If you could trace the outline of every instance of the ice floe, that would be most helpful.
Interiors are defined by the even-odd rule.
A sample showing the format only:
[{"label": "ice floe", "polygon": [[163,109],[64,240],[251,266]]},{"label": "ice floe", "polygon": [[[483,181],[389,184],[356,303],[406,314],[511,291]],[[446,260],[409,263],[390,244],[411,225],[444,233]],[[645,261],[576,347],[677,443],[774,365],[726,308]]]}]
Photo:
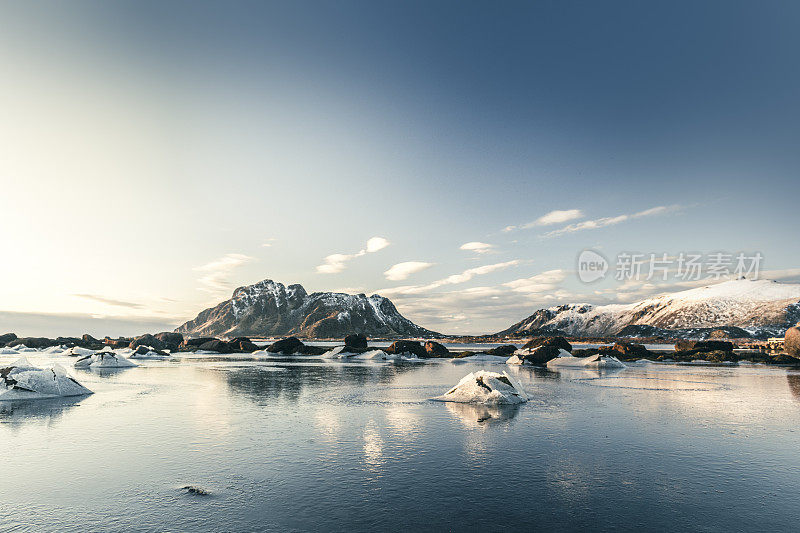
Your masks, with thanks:
[{"label": "ice floe", "polygon": [[588,357],[574,357],[570,355],[560,356],[547,362],[547,367],[588,368],[627,368],[624,364],[615,357],[600,354],[596,354]]},{"label": "ice floe", "polygon": [[8,366],[0,369],[0,400],[17,400],[40,399],[91,394],[90,390],[84,387],[73,378],[69,376],[60,365],[55,365],[51,368],[42,369],[34,366],[24,357]]},{"label": "ice floe", "polygon": [[11,348],[0,348],[0,355],[16,355],[20,353],[16,350]]},{"label": "ice floe", "polygon": [[77,360],[74,365],[75,368],[127,368],[139,366],[137,364],[111,351],[101,351],[91,355],[85,356]]},{"label": "ice floe", "polygon": [[500,373],[485,371],[479,371],[468,374],[460,380],[458,384],[443,395],[433,398],[433,400],[440,401],[463,403],[474,403],[494,405],[503,405],[524,403],[528,401],[527,395],[515,379],[505,372]]},{"label": "ice floe", "polygon": [[83,357],[95,353],[95,350],[75,346],[64,351],[63,354],[64,355],[76,357]]}]

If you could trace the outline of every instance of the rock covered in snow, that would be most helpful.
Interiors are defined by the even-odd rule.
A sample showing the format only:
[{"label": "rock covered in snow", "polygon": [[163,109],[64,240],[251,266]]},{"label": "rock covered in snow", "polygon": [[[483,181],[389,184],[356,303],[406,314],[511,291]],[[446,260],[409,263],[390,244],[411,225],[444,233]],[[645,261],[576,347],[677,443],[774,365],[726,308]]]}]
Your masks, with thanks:
[{"label": "rock covered in snow", "polygon": [[85,356],[78,359],[74,364],[74,368],[127,368],[139,366],[133,362],[111,351],[101,351],[91,355]]},{"label": "rock covered in snow", "polygon": [[548,368],[556,368],[560,367],[571,368],[627,368],[624,364],[615,357],[601,354],[597,354],[587,357],[574,357],[567,353],[567,354],[550,360],[546,363]]},{"label": "rock covered in snow", "polygon": [[129,358],[142,359],[162,359],[170,356],[169,354],[161,351],[149,346],[140,345],[130,354]]},{"label": "rock covered in snow", "polygon": [[0,369],[0,400],[17,400],[40,399],[91,394],[91,391],[83,386],[67,374],[65,370],[59,365],[45,369],[35,367],[24,357],[8,366]]},{"label": "rock covered in snow", "polygon": [[541,366],[545,365],[549,361],[555,358],[567,356],[571,356],[570,352],[554,345],[541,345],[534,348],[523,348],[516,351],[514,355],[507,360],[506,363],[520,365],[525,364]]},{"label": "rock covered in snow", "polygon": [[432,399],[439,401],[444,401],[462,403],[475,403],[496,405],[509,404],[517,404],[527,402],[528,398],[521,386],[506,372],[498,373],[486,371],[478,371],[469,374],[460,380],[458,384],[443,395]]},{"label": "rock covered in snow", "polygon": [[93,350],[76,346],[67,349],[61,353],[64,355],[75,357],[83,357],[91,355],[96,352],[94,350]]}]

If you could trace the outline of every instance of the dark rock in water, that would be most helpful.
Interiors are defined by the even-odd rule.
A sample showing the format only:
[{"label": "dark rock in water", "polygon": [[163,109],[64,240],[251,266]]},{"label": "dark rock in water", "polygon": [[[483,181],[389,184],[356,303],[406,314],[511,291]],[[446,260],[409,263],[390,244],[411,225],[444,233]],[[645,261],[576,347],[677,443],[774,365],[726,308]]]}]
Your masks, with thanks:
[{"label": "dark rock in water", "polygon": [[81,338],[82,341],[88,343],[96,344],[100,343],[100,341],[89,334],[83,334]]},{"label": "dark rock in water", "polygon": [[128,338],[119,337],[118,339],[112,339],[108,336],[104,338],[104,344],[113,348],[125,348],[129,346],[132,339]]},{"label": "dark rock in water", "polygon": [[443,345],[437,342],[433,341],[426,341],[424,346],[428,357],[435,358],[445,357],[449,357],[450,353],[448,349]]},{"label": "dark rock in water", "polygon": [[549,337],[542,337],[534,338],[524,345],[522,349],[532,349],[541,346],[554,346],[557,348],[563,349],[569,352],[572,352],[572,346],[563,336],[553,336]]},{"label": "dark rock in water", "polygon": [[301,341],[295,337],[290,337],[279,340],[267,347],[267,351],[273,353],[278,353],[286,355],[290,355],[295,353],[305,346],[302,341]]},{"label": "dark rock in water", "polygon": [[167,332],[161,332],[154,335],[154,337],[163,343],[164,349],[168,349],[171,351],[177,351],[183,342],[183,335],[179,333]]},{"label": "dark rock in water", "polygon": [[204,496],[209,496],[210,492],[200,487],[194,486],[186,486],[181,488],[189,494]]},{"label": "dark rock in water", "polygon": [[[621,341],[616,343],[611,347],[609,355],[615,356],[623,360],[638,359],[651,357],[653,355],[644,345]],[[604,352],[604,350],[600,350],[600,352]]]},{"label": "dark rock in water", "polygon": [[17,335],[13,333],[8,333],[0,335],[0,347],[4,346],[8,343],[13,341],[17,339]]},{"label": "dark rock in water", "polygon": [[347,349],[353,353],[358,353],[351,350],[361,350],[366,351],[368,348],[368,343],[367,339],[365,335],[358,333],[360,334],[355,334],[347,335],[344,339],[344,344]]},{"label": "dark rock in water", "polygon": [[135,338],[129,345],[129,348],[134,349],[140,346],[147,346],[160,350],[166,349],[164,343],[151,334],[145,334]]},{"label": "dark rock in water", "polygon": [[671,354],[666,354],[662,357],[681,362],[688,362],[696,360],[702,360],[719,363],[724,362],[736,362],[740,360],[740,357],[732,351],[720,350],[690,349],[692,350],[677,350]]},{"label": "dark rock in water", "polygon": [[182,347],[198,347],[203,344],[210,341],[217,340],[216,338],[212,337],[198,337],[200,338],[185,339],[182,344]]},{"label": "dark rock in water", "polygon": [[766,361],[767,364],[788,365],[800,365],[800,359],[789,355],[783,354],[777,354]]},{"label": "dark rock in water", "polygon": [[711,330],[707,335],[707,339],[718,339],[741,338],[751,338],[752,336],[749,332],[741,328],[733,326],[725,326]]},{"label": "dark rock in water", "polygon": [[245,337],[237,337],[228,341],[228,345],[233,351],[244,352],[253,352],[259,349],[249,338]]},{"label": "dark rock in water", "polygon": [[35,348],[37,349],[60,345],[55,340],[41,337],[24,337],[22,338],[17,338],[7,343],[7,346],[11,347],[23,345],[29,348]]},{"label": "dark rock in water", "polygon": [[397,355],[405,353],[415,354],[418,357],[425,358],[429,357],[428,353],[421,343],[417,341],[400,340],[394,342],[384,351],[388,354],[392,354]]},{"label": "dark rock in water", "polygon": [[521,360],[523,364],[537,365],[538,366],[544,365],[549,361],[555,358],[559,357],[561,348],[554,345],[541,345],[530,350],[530,353],[517,354],[517,357]]},{"label": "dark rock in water", "polygon": [[198,349],[204,351],[209,351],[221,353],[226,354],[231,353],[232,350],[230,345],[226,341],[216,340],[209,341],[199,346]]},{"label": "dark rock in water", "polygon": [[515,345],[508,344],[493,348],[485,352],[486,354],[491,355],[508,357],[512,356],[517,349]]},{"label": "dark rock in water", "polygon": [[294,354],[305,355],[321,355],[328,351],[325,347],[304,345],[298,349]]},{"label": "dark rock in water", "polygon": [[162,356],[168,356],[169,354],[160,350],[143,345],[136,347],[136,349],[132,352],[131,356],[136,355],[146,355],[151,352],[153,352],[157,355]]},{"label": "dark rock in water", "polygon": [[[597,348],[587,348],[585,349],[577,349],[572,351],[572,355],[575,357],[587,357],[601,353],[601,350]],[[611,348],[607,348],[607,352],[611,352]],[[616,356],[619,354],[615,352],[611,354]]]},{"label": "dark rock in water", "polygon": [[715,340],[708,340],[700,341],[683,339],[675,342],[675,351],[682,351],[692,350],[703,351],[713,351],[717,350],[726,351],[732,351],[735,347],[732,342]]},{"label": "dark rock in water", "polygon": [[800,325],[795,326],[788,329],[785,334],[784,347],[787,354],[793,357],[800,358]]}]

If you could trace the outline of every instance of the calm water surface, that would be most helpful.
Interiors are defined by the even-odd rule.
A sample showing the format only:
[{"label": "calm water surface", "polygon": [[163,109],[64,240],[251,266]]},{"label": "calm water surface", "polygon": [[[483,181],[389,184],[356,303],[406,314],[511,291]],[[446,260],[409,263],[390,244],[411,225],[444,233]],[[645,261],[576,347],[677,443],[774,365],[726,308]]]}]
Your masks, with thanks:
[{"label": "calm water surface", "polygon": [[[553,372],[501,365],[454,364],[446,360],[422,364],[265,360],[230,357],[192,356],[179,361],[143,363],[142,367],[117,371],[73,371],[96,394],[79,399],[0,404],[0,449],[4,452],[0,487],[0,531],[304,531],[425,530],[492,531],[512,529],[552,531],[591,530],[796,531],[800,520],[800,373],[762,366],[710,367],[638,364],[613,374],[591,371]],[[533,400],[517,408],[492,408],[431,402],[469,372],[482,368],[513,371]],[[72,362],[68,357],[33,355],[33,363]],[[181,486],[202,486],[211,496],[186,495]]]}]

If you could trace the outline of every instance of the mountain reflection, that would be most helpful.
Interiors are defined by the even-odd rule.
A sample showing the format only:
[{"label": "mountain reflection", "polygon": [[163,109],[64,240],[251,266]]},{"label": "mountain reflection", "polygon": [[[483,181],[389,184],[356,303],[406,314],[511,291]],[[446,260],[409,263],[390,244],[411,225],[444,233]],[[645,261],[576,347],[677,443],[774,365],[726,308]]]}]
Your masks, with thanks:
[{"label": "mountain reflection", "polygon": [[59,422],[64,413],[79,404],[87,396],[76,396],[74,397],[34,400],[0,401],[0,424],[20,425],[28,423],[39,423],[44,422],[48,424]]},{"label": "mountain reflection", "polygon": [[258,403],[264,403],[279,398],[296,403],[306,389],[318,389],[339,386],[362,386],[374,383],[387,384],[393,381],[399,374],[414,370],[417,365],[409,365],[395,364],[381,365],[350,363],[336,364],[296,364],[288,363],[269,366],[251,366],[223,372],[227,385],[232,392],[244,395]]},{"label": "mountain reflection", "polygon": [[792,394],[795,400],[800,401],[800,374],[796,373],[787,373],[786,376],[790,391]]}]

